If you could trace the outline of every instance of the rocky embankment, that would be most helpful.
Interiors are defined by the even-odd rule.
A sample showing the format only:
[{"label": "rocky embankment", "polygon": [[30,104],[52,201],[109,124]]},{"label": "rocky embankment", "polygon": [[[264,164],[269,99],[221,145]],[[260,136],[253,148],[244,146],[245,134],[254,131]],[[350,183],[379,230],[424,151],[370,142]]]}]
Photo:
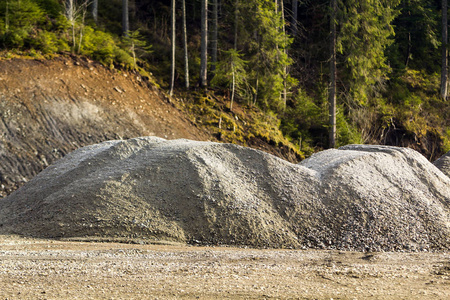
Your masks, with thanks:
[{"label": "rocky embankment", "polygon": [[126,140],[115,140],[78,149],[49,167],[12,195],[0,201],[0,233],[17,234],[35,237],[154,241],[168,240],[187,243],[241,245],[282,248],[320,248],[350,250],[395,251],[448,250],[450,246],[449,210],[450,206],[450,178],[414,150],[394,147],[350,145],[340,149],[320,152],[299,164],[293,164],[263,152],[235,145],[185,140],[169,140],[153,137]]}]

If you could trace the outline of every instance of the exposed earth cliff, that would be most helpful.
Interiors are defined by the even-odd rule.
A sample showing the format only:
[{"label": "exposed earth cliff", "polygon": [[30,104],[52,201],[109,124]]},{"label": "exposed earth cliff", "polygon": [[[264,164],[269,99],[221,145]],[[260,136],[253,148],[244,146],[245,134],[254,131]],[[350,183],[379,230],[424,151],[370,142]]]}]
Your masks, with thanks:
[{"label": "exposed earth cliff", "polygon": [[197,127],[185,117],[183,113],[176,109],[158,89],[138,74],[110,70],[96,63],[83,59],[60,58],[48,61],[25,60],[17,59],[0,61],[0,197],[4,197],[56,160],[77,148],[107,140],[152,135],[168,138],[188,138],[198,140],[209,140],[209,135]]}]

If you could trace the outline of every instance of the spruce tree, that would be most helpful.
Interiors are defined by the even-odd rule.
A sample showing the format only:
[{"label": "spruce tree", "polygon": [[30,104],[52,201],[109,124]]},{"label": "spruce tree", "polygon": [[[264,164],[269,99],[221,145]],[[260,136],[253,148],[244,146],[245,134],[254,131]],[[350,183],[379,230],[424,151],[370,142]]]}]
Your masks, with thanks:
[{"label": "spruce tree", "polygon": [[127,36],[130,29],[129,26],[129,15],[128,0],[122,0],[122,34],[125,36]]},{"label": "spruce tree", "polygon": [[176,50],[176,10],[175,12],[176,6],[176,0],[171,0],[171,59],[171,81],[169,95],[172,96],[173,94],[174,85],[175,77],[175,72]]},{"label": "spruce tree", "polygon": [[185,65],[184,63],[185,71],[185,85],[186,89],[189,89],[189,62],[188,51],[187,40],[187,36],[186,11],[186,7],[185,0],[182,0],[182,9],[183,29],[183,39],[184,55],[184,59]]},{"label": "spruce tree", "polygon": [[284,28],[284,21],[281,13],[276,8],[276,2],[269,0],[253,0],[241,4],[239,17],[242,27],[245,32],[240,32],[241,39],[237,44],[243,44],[243,48],[249,49],[245,59],[249,61],[249,83],[253,86],[254,102],[259,104],[262,108],[278,112],[283,109],[283,99],[281,96],[285,88],[288,89],[293,79],[286,72],[286,67],[290,65],[293,61],[287,56],[286,50],[292,42],[292,39],[288,37],[285,31],[280,29]]},{"label": "spruce tree", "polygon": [[448,85],[448,24],[447,13],[448,9],[447,0],[442,0],[442,55],[441,60],[442,58],[441,69],[441,96],[443,99],[447,99],[448,91],[447,93]]},{"label": "spruce tree", "polygon": [[392,23],[398,12],[396,8],[400,1],[398,0],[349,0],[341,3],[341,8],[340,12],[342,17],[341,26],[338,39],[337,48],[338,52],[343,55],[347,76],[346,81],[348,85],[349,93],[347,96],[352,99],[354,104],[358,105],[367,103],[368,99],[387,78],[389,67],[386,62],[386,57],[385,53],[386,49],[393,41],[394,30]]},{"label": "spruce tree", "polygon": [[330,17],[330,72],[329,95],[329,124],[330,128],[329,133],[329,147],[333,149],[336,145],[336,87],[336,77],[337,73],[336,66],[336,47],[337,33],[336,29],[337,7],[337,0],[330,0],[330,8],[331,12]]},{"label": "spruce tree", "polygon": [[96,24],[98,21],[98,0],[93,0],[92,3],[92,5],[91,10],[93,19]]},{"label": "spruce tree", "polygon": [[208,0],[202,0],[201,5],[201,54],[200,61],[201,59],[200,74],[200,87],[207,87],[207,60],[208,60],[207,56],[208,38]]}]

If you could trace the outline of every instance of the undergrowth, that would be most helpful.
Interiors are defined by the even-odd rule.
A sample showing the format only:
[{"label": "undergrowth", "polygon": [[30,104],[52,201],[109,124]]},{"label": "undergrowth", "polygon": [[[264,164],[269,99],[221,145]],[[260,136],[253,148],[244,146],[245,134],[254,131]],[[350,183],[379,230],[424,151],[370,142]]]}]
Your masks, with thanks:
[{"label": "undergrowth", "polygon": [[219,96],[212,91],[193,91],[189,93],[180,93],[177,102],[183,109],[187,111],[192,122],[201,125],[213,136],[219,141],[247,146],[249,142],[256,139],[271,146],[284,146],[297,157],[298,160],[305,158],[305,152],[301,150],[298,144],[287,139],[280,129],[280,120],[274,113],[265,113],[254,106],[243,104],[233,104],[233,110],[230,110],[229,103],[225,97]]}]

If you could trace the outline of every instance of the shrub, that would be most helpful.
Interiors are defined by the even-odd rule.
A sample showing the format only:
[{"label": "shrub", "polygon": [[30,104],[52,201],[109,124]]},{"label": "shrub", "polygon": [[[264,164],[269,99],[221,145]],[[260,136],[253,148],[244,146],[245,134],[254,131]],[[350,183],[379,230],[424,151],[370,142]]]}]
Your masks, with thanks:
[{"label": "shrub", "polygon": [[60,51],[58,42],[59,40],[55,33],[47,31],[44,31],[40,30],[32,41],[33,46],[44,54],[50,54],[55,53]]},{"label": "shrub", "polygon": [[86,26],[84,30],[84,37],[81,46],[80,53],[90,56],[94,59],[99,61],[107,65],[112,65],[114,61],[116,44],[111,35],[104,32],[94,30],[91,26]]},{"label": "shrub", "polygon": [[114,58],[115,62],[119,64],[122,67],[127,69],[131,69],[134,68],[134,61],[130,54],[126,51],[120,48],[116,47],[115,49],[114,47]]}]

